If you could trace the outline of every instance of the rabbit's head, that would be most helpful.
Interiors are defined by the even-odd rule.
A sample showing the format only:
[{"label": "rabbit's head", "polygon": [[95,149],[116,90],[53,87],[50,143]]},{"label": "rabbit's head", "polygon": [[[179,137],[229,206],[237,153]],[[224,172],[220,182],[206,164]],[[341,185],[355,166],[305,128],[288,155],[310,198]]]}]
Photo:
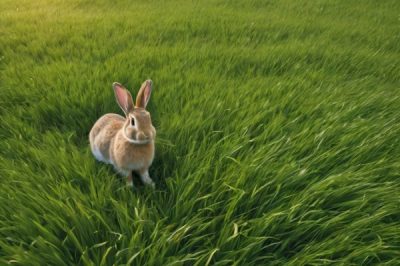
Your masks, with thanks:
[{"label": "rabbit's head", "polygon": [[125,114],[126,120],[122,129],[124,137],[131,143],[140,144],[147,144],[155,139],[156,133],[154,126],[152,125],[150,113],[146,109],[147,104],[150,98],[152,89],[152,80],[146,80],[142,85],[137,95],[136,99],[136,103],[134,106],[132,97],[128,90],[118,83],[117,82],[113,83],[113,86],[117,102]]}]

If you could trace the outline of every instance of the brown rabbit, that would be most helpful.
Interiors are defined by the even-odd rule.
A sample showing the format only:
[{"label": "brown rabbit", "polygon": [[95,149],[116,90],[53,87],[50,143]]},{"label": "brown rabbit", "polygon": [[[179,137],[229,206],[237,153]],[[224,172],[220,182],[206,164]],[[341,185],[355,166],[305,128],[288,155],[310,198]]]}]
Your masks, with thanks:
[{"label": "brown rabbit", "polygon": [[136,105],[134,106],[132,97],[128,90],[117,82],[113,83],[113,87],[117,102],[125,114],[125,118],[117,114],[110,113],[104,115],[96,121],[90,132],[89,137],[91,149],[93,154],[97,160],[107,163],[112,164],[117,171],[121,174],[127,176],[127,186],[133,186],[132,177],[132,171],[137,172],[144,184],[154,187],[154,183],[150,177],[148,171],[154,157],[154,142],[156,135],[156,131],[152,124],[151,120],[150,113],[145,109],[150,98],[152,89],[152,80],[146,80],[142,85],[136,97]]}]

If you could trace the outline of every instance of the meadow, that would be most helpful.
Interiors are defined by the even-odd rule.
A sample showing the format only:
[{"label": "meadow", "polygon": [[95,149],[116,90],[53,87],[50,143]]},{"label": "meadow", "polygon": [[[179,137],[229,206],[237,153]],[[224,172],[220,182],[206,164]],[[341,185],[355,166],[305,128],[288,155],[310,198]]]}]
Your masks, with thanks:
[{"label": "meadow", "polygon": [[[327,1],[317,0],[181,1],[1,0],[0,9],[0,264],[23,265],[371,265],[400,265],[400,2],[396,0],[364,1],[347,0]],[[147,77],[155,83],[148,108],[157,131],[156,154],[150,174],[157,184],[155,190],[136,183],[134,189],[127,188],[123,179],[115,173],[112,167],[95,161],[88,146],[88,132],[99,116],[109,112],[122,113],[115,101],[111,84],[115,81],[123,83],[134,95]]]}]

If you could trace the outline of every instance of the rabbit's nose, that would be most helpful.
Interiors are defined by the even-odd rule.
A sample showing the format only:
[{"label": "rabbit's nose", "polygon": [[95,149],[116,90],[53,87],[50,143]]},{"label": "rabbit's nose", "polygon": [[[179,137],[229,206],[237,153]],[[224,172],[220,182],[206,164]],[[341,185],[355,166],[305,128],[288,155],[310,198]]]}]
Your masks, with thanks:
[{"label": "rabbit's nose", "polygon": [[146,134],[142,132],[138,132],[137,137],[137,139],[142,140],[148,140],[149,138]]}]

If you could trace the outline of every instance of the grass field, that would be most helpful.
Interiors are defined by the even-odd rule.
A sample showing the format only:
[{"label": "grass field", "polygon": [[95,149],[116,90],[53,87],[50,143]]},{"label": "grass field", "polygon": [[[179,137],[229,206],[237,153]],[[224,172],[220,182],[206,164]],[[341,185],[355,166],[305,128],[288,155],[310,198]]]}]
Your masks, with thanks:
[{"label": "grass field", "polygon": [[[1,0],[0,8],[0,264],[31,265],[297,265],[339,264],[343,265],[400,264],[400,1],[306,1],[177,1]],[[153,79],[154,88],[149,107],[157,131],[156,158],[149,172],[156,182],[155,190],[138,185],[131,191],[110,166],[95,161],[88,146],[88,132],[98,117],[107,112],[122,113],[115,101],[111,85],[116,80],[135,92],[146,78]]]}]

